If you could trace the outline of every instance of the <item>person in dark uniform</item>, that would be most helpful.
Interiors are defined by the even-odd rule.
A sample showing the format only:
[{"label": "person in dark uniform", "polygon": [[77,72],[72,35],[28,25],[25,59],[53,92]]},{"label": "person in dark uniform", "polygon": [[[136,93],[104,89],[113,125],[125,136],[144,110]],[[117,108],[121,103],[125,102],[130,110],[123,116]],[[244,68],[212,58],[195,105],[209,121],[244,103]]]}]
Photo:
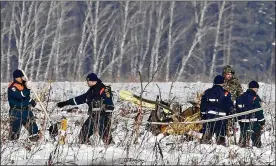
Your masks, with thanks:
[{"label": "person in dark uniform", "polygon": [[29,134],[29,140],[34,142],[39,140],[39,132],[38,127],[36,123],[34,115],[30,108],[30,106],[36,107],[36,103],[30,96],[30,89],[31,89],[28,84],[29,83],[24,80],[24,76],[21,70],[17,69],[13,72],[13,76],[14,80],[8,85],[8,100],[10,108],[9,112],[10,122],[9,140],[15,140],[19,139],[22,125],[26,128]]},{"label": "person in dark uniform", "polygon": [[[233,103],[231,99],[231,94],[227,90],[223,89],[224,77],[220,75],[217,75],[214,80],[214,84],[212,88],[206,90],[203,95],[201,99],[201,103],[200,107],[201,113],[201,119],[205,120],[230,115],[233,108]],[[203,137],[200,142],[204,144],[207,143],[211,143],[211,139],[215,132],[217,139],[217,144],[226,146],[226,141],[225,137],[226,133],[226,128],[227,120],[220,120],[218,121],[211,122],[207,123],[205,123],[204,122],[202,131],[203,133]]]},{"label": "person in dark uniform", "polygon": [[[245,147],[249,146],[250,136],[252,141],[252,145],[257,147],[260,148],[262,144],[261,141],[261,129],[262,131],[264,124],[265,126],[265,120],[263,112],[263,110],[261,110],[254,113],[249,114],[241,116],[238,117],[238,121],[240,126],[240,135],[239,144],[241,147]],[[259,108],[261,108],[261,100],[259,96],[257,94],[259,86],[259,84],[255,81],[251,81],[249,84],[249,89],[244,93],[236,99],[236,103],[235,108],[236,106],[237,113],[243,112],[254,109]]]},{"label": "person in dark uniform", "polygon": [[78,105],[86,103],[89,106],[88,113],[89,116],[83,125],[80,132],[79,137],[80,144],[84,144],[88,143],[88,139],[92,136],[95,130],[98,129],[100,136],[104,143],[108,145],[113,141],[112,137],[110,133],[112,111],[114,110],[114,106],[112,98],[111,86],[105,86],[95,73],[91,73],[86,77],[87,84],[90,88],[87,92],[81,95],[62,102],[57,103],[57,106],[61,108],[67,105]]}]

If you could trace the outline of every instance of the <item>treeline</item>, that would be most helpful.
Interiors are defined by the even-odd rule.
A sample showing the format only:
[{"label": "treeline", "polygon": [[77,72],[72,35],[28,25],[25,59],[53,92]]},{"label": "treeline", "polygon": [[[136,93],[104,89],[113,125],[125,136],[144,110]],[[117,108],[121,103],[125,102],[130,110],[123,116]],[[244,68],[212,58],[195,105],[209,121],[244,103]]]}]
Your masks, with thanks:
[{"label": "treeline", "polygon": [[264,82],[275,82],[275,46],[271,43],[275,42],[275,2],[180,2],[145,2],[141,1],[133,2],[80,1],[76,2],[36,1],[9,2],[1,1],[1,82],[12,80],[12,71],[17,68],[23,69],[33,81],[53,80],[58,81],[82,81],[87,73],[94,72],[106,81],[139,81],[138,70],[142,73],[143,80],[146,81],[153,77],[153,81],[211,81],[216,74],[221,74],[223,66],[230,64],[236,71],[237,77],[243,82],[253,79]]}]

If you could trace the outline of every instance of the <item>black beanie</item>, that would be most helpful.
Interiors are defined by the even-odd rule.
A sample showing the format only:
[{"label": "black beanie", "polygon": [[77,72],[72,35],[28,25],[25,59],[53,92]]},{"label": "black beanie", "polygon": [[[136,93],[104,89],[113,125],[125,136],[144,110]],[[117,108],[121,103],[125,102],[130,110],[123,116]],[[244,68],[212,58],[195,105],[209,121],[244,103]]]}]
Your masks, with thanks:
[{"label": "black beanie", "polygon": [[214,80],[214,84],[223,84],[224,82],[224,77],[221,75],[217,75]]},{"label": "black beanie", "polygon": [[259,86],[258,82],[257,82],[253,80],[253,82],[252,80],[249,84],[249,88],[259,88]]},{"label": "black beanie", "polygon": [[16,69],[13,73],[13,78],[17,78],[25,76],[24,75],[22,71],[18,69]]},{"label": "black beanie", "polygon": [[92,73],[91,73],[87,76],[86,80],[89,81],[98,81],[99,80],[96,74]]}]

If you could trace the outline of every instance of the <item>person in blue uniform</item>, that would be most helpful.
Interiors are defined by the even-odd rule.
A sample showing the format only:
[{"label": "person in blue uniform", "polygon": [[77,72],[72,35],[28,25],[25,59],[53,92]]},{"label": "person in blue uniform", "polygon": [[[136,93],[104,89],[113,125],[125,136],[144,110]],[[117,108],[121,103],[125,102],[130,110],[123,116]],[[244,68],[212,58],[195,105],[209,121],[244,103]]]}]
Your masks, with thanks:
[{"label": "person in blue uniform", "polygon": [[78,105],[86,103],[89,106],[88,113],[89,116],[83,125],[80,132],[79,136],[79,140],[81,144],[86,144],[97,128],[100,136],[104,143],[108,145],[113,141],[112,136],[110,132],[111,119],[112,111],[114,110],[114,106],[112,98],[111,86],[105,86],[95,73],[91,73],[86,77],[88,87],[90,87],[87,92],[81,95],[62,102],[57,103],[57,107],[61,108],[67,105]]},{"label": "person in blue uniform", "polygon": [[10,108],[9,112],[10,122],[9,140],[15,140],[19,139],[22,125],[26,128],[29,134],[29,140],[32,141],[38,141],[39,137],[39,132],[38,127],[36,123],[34,115],[30,108],[30,106],[36,107],[36,103],[30,96],[30,89],[32,89],[28,86],[28,82],[24,81],[24,76],[21,70],[16,69],[13,73],[13,77],[14,79],[8,86],[8,101]]},{"label": "person in blue uniform", "polygon": [[[201,99],[201,103],[200,107],[201,113],[201,119],[205,120],[230,115],[233,108],[233,103],[231,99],[231,95],[228,91],[223,88],[224,78],[223,76],[219,75],[217,75],[214,80],[214,84],[212,88],[206,90],[203,95]],[[216,133],[217,143],[217,144],[221,145],[226,146],[226,138],[225,140],[226,132],[226,128],[227,120],[220,120],[213,122],[205,123],[204,122],[202,131],[203,133],[203,137],[200,142],[204,144],[207,143],[211,143],[212,136]]]},{"label": "person in blue uniform", "polygon": [[[263,128],[265,124],[265,120],[263,112],[263,110],[261,110],[256,112],[241,116],[238,117],[238,121],[240,126],[240,133],[239,146],[244,147],[245,147],[249,146],[250,136],[252,141],[252,145],[257,147],[260,148],[262,144],[261,141],[261,131]],[[236,105],[235,105],[237,113],[243,112],[254,109],[259,108],[261,108],[261,100],[259,96],[257,94],[259,86],[260,85],[254,80],[249,83],[249,89],[244,93],[236,99]]]}]

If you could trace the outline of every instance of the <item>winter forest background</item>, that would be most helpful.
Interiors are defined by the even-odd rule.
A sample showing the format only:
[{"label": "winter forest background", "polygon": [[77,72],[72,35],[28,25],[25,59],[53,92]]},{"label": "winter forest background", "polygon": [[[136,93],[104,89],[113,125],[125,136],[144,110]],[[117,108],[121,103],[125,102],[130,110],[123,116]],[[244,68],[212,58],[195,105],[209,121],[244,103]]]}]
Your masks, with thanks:
[{"label": "winter forest background", "polygon": [[13,70],[17,68],[23,69],[33,81],[45,80],[64,81],[83,81],[88,72],[96,72],[104,81],[121,82],[139,81],[138,71],[141,71],[144,81],[153,76],[155,81],[183,81],[188,82],[199,81],[210,82],[216,74],[221,74],[223,66],[230,64],[236,70],[236,75],[242,83],[247,83],[252,79],[268,83],[275,82],[275,43],[275,6],[275,2],[192,2],[144,2],[140,1],[132,2],[106,1],[56,2],[52,1],[12,2],[1,1],[1,82],[7,82],[11,80]]}]

